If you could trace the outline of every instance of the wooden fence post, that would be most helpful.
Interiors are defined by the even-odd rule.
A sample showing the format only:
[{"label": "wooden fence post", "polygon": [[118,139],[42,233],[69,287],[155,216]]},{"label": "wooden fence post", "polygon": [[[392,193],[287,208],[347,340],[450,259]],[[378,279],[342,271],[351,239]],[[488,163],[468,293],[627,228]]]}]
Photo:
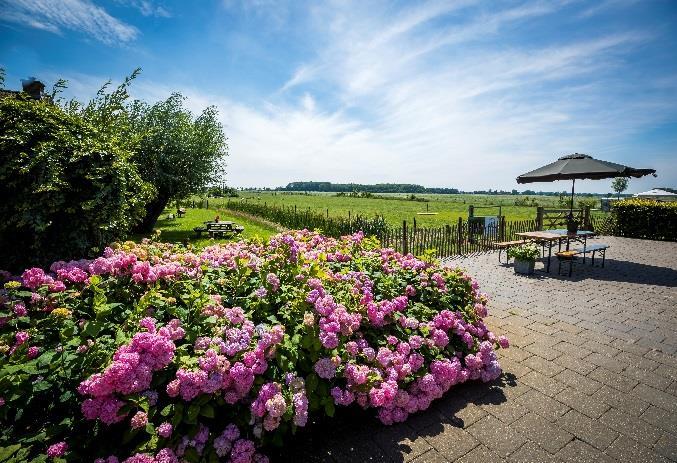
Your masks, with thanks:
[{"label": "wooden fence post", "polygon": [[584,210],[583,225],[585,230],[590,230],[592,229],[590,221],[591,218],[590,213],[590,207],[591,206],[588,205],[584,206]]},{"label": "wooden fence post", "polygon": [[538,230],[542,230],[543,228],[543,209],[544,209],[541,205],[537,207],[536,228]]},{"label": "wooden fence post", "polygon": [[404,255],[408,254],[407,232],[407,224],[405,219],[403,222],[403,227],[402,232],[403,230],[402,239],[402,252]]},{"label": "wooden fence post", "polygon": [[474,207],[473,205],[469,205],[468,208],[468,213],[469,219],[473,217],[474,217]]},{"label": "wooden fence post", "polygon": [[463,233],[463,220],[460,216],[458,219],[457,241],[457,246],[458,244],[457,250],[459,255],[463,254],[462,253],[461,249],[462,245]]},{"label": "wooden fence post", "polygon": [[506,241],[505,235],[506,227],[505,216],[499,216],[499,241]]}]

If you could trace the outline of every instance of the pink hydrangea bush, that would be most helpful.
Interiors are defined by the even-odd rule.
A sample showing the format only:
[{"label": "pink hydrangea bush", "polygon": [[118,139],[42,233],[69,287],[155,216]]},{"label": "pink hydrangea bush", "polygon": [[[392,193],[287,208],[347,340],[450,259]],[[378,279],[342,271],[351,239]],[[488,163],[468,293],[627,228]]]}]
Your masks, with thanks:
[{"label": "pink hydrangea bush", "polygon": [[470,380],[492,381],[502,373],[494,349],[508,347],[508,340],[491,332],[482,320],[487,314],[487,298],[464,271],[440,266],[435,261],[380,248],[377,242],[358,233],[337,240],[305,231],[277,235],[266,244],[256,241],[211,246],[201,251],[165,244],[127,242],[107,249],[96,259],[54,263],[48,271],[33,267],[17,277],[8,276],[0,295],[0,384],[2,388],[0,446],[21,443],[21,456],[110,463],[202,461],[266,462],[262,449],[308,423],[311,416],[334,415],[336,406],[370,408],[384,425],[405,421],[409,415],[425,409],[456,385]]}]

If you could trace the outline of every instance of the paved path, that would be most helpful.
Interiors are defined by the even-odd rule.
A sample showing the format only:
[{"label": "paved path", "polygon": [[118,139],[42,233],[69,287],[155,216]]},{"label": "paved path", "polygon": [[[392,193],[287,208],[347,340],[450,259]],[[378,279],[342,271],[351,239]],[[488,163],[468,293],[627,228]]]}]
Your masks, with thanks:
[{"label": "paved path", "polygon": [[610,244],[605,268],[575,267],[573,278],[556,276],[556,264],[550,274],[538,272],[533,278],[514,275],[512,267],[499,266],[496,253],[450,261],[467,269],[492,298],[488,323],[495,332],[509,337],[513,346],[500,354],[504,376],[494,384],[471,383],[455,388],[427,411],[411,417],[406,423],[388,427],[380,425],[371,415],[356,411],[318,427],[288,447],[282,460],[296,461],[379,462],[564,462],[677,462],[677,243],[669,243],[606,237],[595,240]]}]

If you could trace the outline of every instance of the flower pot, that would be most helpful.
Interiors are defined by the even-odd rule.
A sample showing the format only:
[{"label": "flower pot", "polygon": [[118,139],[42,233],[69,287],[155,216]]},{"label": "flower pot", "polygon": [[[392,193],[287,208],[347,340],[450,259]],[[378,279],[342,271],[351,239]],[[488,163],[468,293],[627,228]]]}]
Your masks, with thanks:
[{"label": "flower pot", "polygon": [[567,221],[567,232],[570,234],[576,234],[578,230],[578,222],[572,218]]},{"label": "flower pot", "polygon": [[535,261],[533,260],[514,260],[514,269],[515,273],[520,274],[530,275],[534,273]]}]

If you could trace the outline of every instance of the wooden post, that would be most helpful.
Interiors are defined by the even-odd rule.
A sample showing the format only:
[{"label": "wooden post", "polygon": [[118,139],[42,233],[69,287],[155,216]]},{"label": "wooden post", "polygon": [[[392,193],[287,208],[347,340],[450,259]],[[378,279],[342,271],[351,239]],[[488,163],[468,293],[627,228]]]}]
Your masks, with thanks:
[{"label": "wooden post", "polygon": [[407,228],[406,219],[405,221],[404,219],[403,224],[402,245],[403,249],[402,253],[406,255],[408,252],[407,232]]},{"label": "wooden post", "polygon": [[544,211],[543,213],[544,208],[542,206],[538,206],[537,209],[536,225],[536,229],[540,231],[541,230],[543,229],[543,217]]},{"label": "wooden post", "polygon": [[506,241],[505,234],[506,228],[505,217],[503,216],[499,216],[499,241]]},{"label": "wooden post", "polygon": [[415,217],[414,217],[413,221],[413,225],[414,233],[417,227],[417,222]]},{"label": "wooden post", "polygon": [[591,226],[590,219],[591,219],[590,214],[590,207],[591,206],[587,205],[584,207],[584,211],[583,224],[585,230],[591,230]]},{"label": "wooden post", "polygon": [[458,254],[462,254],[461,247],[462,249],[463,228],[463,220],[460,216],[458,219],[457,241],[458,246],[457,248],[458,250]]},{"label": "wooden post", "polygon": [[206,203],[206,209],[209,209],[209,202],[207,198]]},{"label": "wooden post", "polygon": [[429,205],[430,204],[426,203],[426,212],[429,212]]},{"label": "wooden post", "polygon": [[471,204],[468,208],[468,213],[469,219],[473,217],[474,217],[474,206],[472,205]]},{"label": "wooden post", "polygon": [[327,207],[326,214],[327,218],[329,218],[329,210]]}]

